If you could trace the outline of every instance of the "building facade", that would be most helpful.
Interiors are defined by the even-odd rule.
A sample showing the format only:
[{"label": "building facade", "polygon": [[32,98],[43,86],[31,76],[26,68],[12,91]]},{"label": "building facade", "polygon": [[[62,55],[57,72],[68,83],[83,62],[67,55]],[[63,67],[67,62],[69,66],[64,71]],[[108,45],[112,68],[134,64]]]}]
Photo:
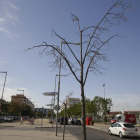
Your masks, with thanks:
[{"label": "building facade", "polygon": [[40,112],[42,112],[43,109],[43,115],[44,113],[47,117],[47,113],[52,109],[42,108],[44,109],[40,108],[35,108],[35,111]]},{"label": "building facade", "polygon": [[16,95],[12,95],[11,98],[11,102],[15,102],[20,104],[24,104],[23,103],[31,107],[32,110],[34,110],[34,104],[28,99],[30,98],[28,98],[22,94],[18,94]]},{"label": "building facade", "polygon": [[[80,101],[80,99],[78,98],[67,98],[66,102],[67,104],[67,106],[65,107],[69,108],[73,106],[74,104],[78,104]],[[65,108],[64,104],[62,104],[60,108],[60,112],[61,111]]]}]

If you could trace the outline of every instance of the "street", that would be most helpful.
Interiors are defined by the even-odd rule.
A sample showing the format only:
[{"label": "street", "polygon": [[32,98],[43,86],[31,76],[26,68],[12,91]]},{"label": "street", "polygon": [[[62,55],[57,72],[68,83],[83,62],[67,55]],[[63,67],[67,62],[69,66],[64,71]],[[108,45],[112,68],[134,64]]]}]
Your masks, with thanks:
[{"label": "street", "polygon": [[[118,137],[120,136],[111,135],[110,136],[106,130],[106,132],[101,130],[87,127],[86,129],[87,133],[87,140],[122,140],[122,138]],[[82,126],[80,125],[74,125],[68,124],[70,125],[65,125],[65,133],[67,134],[71,134],[77,138],[77,139],[82,140],[82,136],[81,134],[82,130]],[[55,134],[55,128],[42,128],[42,131],[54,132]],[[60,128],[58,128],[58,133],[63,133],[63,125],[60,125]],[[128,140],[132,139],[135,140],[135,138],[131,137],[125,137],[124,139],[123,137],[124,140]],[[36,128],[33,130],[37,131],[40,131],[41,128]],[[137,140],[140,139],[139,137]],[[98,127],[99,129],[99,126]]]},{"label": "street", "polygon": [[[100,130],[87,127],[86,129],[87,135],[87,140],[120,140],[123,138],[121,138],[118,136],[113,135],[109,135],[108,132],[107,132]],[[73,135],[80,140],[82,139],[82,135],[81,134],[82,130],[82,126],[78,125],[66,125],[66,133],[69,133]],[[134,139],[136,138],[126,137],[124,138],[123,139],[126,140]],[[62,128],[63,128],[62,124],[61,127]],[[140,139],[139,137],[137,140]]]},{"label": "street", "polygon": [[[23,125],[20,125],[20,121],[16,122],[8,123],[10,122],[0,123],[0,140],[9,140],[7,139],[16,140],[24,140],[26,136],[26,140],[45,140],[43,139],[52,140],[62,140],[63,138],[63,125],[58,125],[58,134],[59,135],[55,136],[55,123],[53,128],[51,123],[50,125],[48,118],[43,120],[42,129],[41,128],[41,119],[39,119],[35,120],[35,125],[29,125],[28,121],[24,121]],[[88,126],[86,127],[87,135],[87,140],[121,140],[121,138],[118,136],[113,135],[109,135],[107,131],[109,125],[97,124],[93,125],[95,126]],[[65,125],[65,140],[82,140],[82,134],[81,136],[82,130],[82,126],[80,125],[75,125],[67,124],[69,125]],[[125,140],[136,139],[134,138],[126,137],[122,139],[124,140]],[[136,140],[140,140],[140,136],[139,138]]]}]

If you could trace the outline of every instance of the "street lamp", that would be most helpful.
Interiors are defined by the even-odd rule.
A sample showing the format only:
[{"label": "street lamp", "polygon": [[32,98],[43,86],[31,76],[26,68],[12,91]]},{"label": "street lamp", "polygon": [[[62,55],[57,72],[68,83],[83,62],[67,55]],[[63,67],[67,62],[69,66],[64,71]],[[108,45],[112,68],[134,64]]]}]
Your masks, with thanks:
[{"label": "street lamp", "polygon": [[5,73],[6,75],[5,74],[5,79],[3,89],[1,98],[0,105],[0,112],[1,110],[1,106],[3,97],[4,91],[6,80],[7,75],[7,71],[5,72],[0,72],[1,73]]},{"label": "street lamp", "polygon": [[23,96],[24,94],[24,90],[16,90],[19,91],[23,91]]},{"label": "street lamp", "polygon": [[129,114],[129,110],[127,102],[126,102],[128,114]]},{"label": "street lamp", "polygon": [[[66,75],[60,75],[60,66],[59,68],[59,75],[56,74],[55,79],[55,87],[54,92],[56,89],[56,77],[59,76],[58,89],[57,103],[57,107],[56,120],[56,135],[57,137],[57,133],[58,119],[58,111],[59,103],[59,99],[60,85],[60,76],[68,76]],[[61,46],[61,48],[62,48],[62,47]],[[60,61],[61,61],[61,60],[60,59]],[[54,109],[54,108],[53,107],[53,109]]]},{"label": "street lamp", "polygon": [[[58,95],[57,102],[57,106],[59,106],[59,100],[60,86],[60,82],[61,68],[61,54],[60,54],[59,67],[59,76],[58,89]],[[67,44],[80,45],[80,43],[76,43],[66,42],[61,41],[61,50],[60,50],[62,53],[62,44]],[[57,132],[58,118],[58,111],[57,109],[57,113],[56,116],[57,114],[56,119],[56,135],[57,137]]]},{"label": "street lamp", "polygon": [[126,108],[123,108],[123,112],[124,114],[124,109]]},{"label": "street lamp", "polygon": [[105,84],[103,84],[104,90],[104,100],[105,98]]}]

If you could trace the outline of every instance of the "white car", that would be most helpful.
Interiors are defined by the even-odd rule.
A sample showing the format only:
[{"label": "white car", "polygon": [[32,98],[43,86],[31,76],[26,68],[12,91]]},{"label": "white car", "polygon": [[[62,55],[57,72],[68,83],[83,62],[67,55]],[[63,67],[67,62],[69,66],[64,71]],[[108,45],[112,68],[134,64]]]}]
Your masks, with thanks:
[{"label": "white car", "polygon": [[13,117],[12,116],[8,116],[4,118],[4,121],[13,122]]},{"label": "white car", "polygon": [[122,122],[117,122],[119,123],[115,123],[110,127],[109,128],[108,132],[110,135],[114,134],[115,135],[119,135],[121,138],[125,136],[131,136],[137,138],[138,138],[138,131],[136,127],[135,129],[135,127],[132,123]]},{"label": "white car", "polygon": [[73,118],[69,118],[68,121],[68,122],[72,123],[71,122]]}]

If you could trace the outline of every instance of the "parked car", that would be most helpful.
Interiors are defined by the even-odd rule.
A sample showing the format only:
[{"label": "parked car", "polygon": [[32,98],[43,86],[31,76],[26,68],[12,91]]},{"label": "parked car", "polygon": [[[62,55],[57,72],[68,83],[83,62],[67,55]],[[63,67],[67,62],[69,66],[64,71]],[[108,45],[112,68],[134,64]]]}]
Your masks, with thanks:
[{"label": "parked car", "polygon": [[81,125],[81,121],[77,119],[72,119],[71,122],[71,124],[76,125]]},{"label": "parked car", "polygon": [[13,117],[12,116],[8,116],[4,118],[4,121],[11,122],[13,122]]},{"label": "parked car", "polygon": [[0,116],[0,123],[3,119],[2,116]]},{"label": "parked car", "polygon": [[136,118],[134,114],[117,114],[111,121],[110,119],[111,126],[113,123],[120,122],[127,122],[131,123],[136,124]]},{"label": "parked car", "polygon": [[138,138],[138,131],[136,127],[135,129],[135,127],[132,123],[122,122],[117,122],[119,123],[115,123],[110,127],[109,128],[108,132],[110,135],[114,134],[115,135],[119,135],[121,138],[125,136],[129,136],[133,137]]},{"label": "parked car", "polygon": [[60,118],[58,118],[58,122],[60,122]]},{"label": "parked car", "polygon": [[[60,117],[60,123],[61,125],[64,124],[64,117]],[[65,122],[66,126],[68,123],[68,119],[69,118],[65,117]]]},{"label": "parked car", "polygon": [[13,120],[19,120],[19,117],[17,116],[13,116]]},{"label": "parked car", "polygon": [[73,119],[74,118],[70,118],[69,117],[68,122],[72,123],[71,122]]}]

